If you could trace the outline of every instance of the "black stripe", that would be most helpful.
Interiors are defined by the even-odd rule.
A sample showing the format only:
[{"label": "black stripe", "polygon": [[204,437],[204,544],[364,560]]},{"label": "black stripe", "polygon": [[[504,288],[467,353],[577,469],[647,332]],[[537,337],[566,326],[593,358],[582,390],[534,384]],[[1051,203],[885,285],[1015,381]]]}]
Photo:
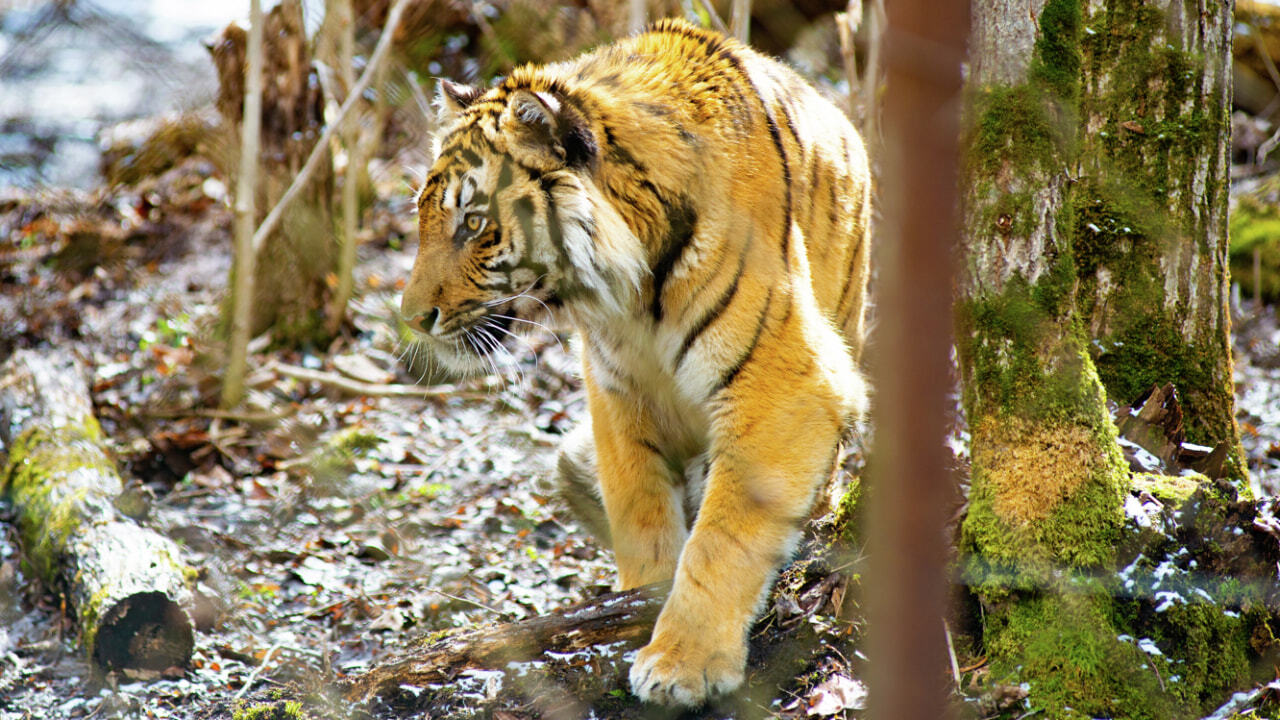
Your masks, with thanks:
[{"label": "black stripe", "polygon": [[[744,249],[735,275],[730,285],[720,296],[713,307],[705,314],[685,337],[676,356],[675,367],[678,370],[685,356],[702,332],[726,310],[736,294],[745,264],[747,253]],[[749,240],[747,247],[749,250]]]},{"label": "black stripe", "polygon": [[832,170],[829,186],[829,194],[830,194],[828,211],[829,217],[829,223],[834,229],[838,224],[838,210],[840,206],[838,195],[838,178]]},{"label": "black stripe", "polygon": [[717,392],[726,388],[734,381],[745,364],[749,361],[757,346],[768,319],[768,315],[772,301],[773,289],[770,288],[764,308],[760,315],[754,335],[746,350],[737,361],[722,377],[716,388]]},{"label": "black stripe", "polygon": [[[866,240],[866,228],[860,228],[860,232],[850,245],[850,253],[843,276],[845,283],[835,309],[834,317],[843,323],[847,311],[846,304],[855,283],[853,276],[853,266],[859,251],[868,252],[870,248],[862,247]],[[863,196],[859,201],[859,211],[866,200]]]},{"label": "black stripe", "polygon": [[696,228],[697,213],[685,198],[678,204],[667,208],[667,216],[669,227],[657,260],[653,267],[653,293],[651,303],[651,313],[655,321],[661,321],[663,312],[661,301],[663,289],[669,274],[691,242]]},{"label": "black stripe", "polygon": [[[789,269],[789,253],[790,231],[792,216],[792,180],[789,160],[778,127],[771,110],[766,105],[766,114],[772,139],[779,154],[782,167],[785,191],[784,204],[784,214],[782,242],[781,250],[785,268]],[[790,115],[782,105],[783,112],[787,127],[798,146],[799,141]]]},{"label": "black stripe", "polygon": [[814,225],[814,220],[817,209],[815,201],[819,194],[819,188],[822,177],[820,175],[821,164],[819,156],[815,154],[810,161],[810,184],[808,190],[808,196],[810,200],[808,204],[809,211],[807,220],[805,222],[806,229],[811,232]]},{"label": "black stripe", "polygon": [[[740,59],[728,47],[720,46],[715,55],[731,65],[742,77],[749,79],[749,75],[746,71]],[[745,110],[749,104],[746,97],[737,86],[736,81],[730,84],[739,108]],[[763,105],[763,98],[752,82],[751,86],[753,91]]]}]

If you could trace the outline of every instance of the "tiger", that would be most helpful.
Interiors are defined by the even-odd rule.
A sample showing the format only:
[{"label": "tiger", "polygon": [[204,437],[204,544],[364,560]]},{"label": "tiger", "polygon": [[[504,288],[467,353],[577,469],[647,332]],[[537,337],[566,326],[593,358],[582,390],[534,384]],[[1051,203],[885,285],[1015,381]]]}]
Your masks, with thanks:
[{"label": "tiger", "polygon": [[563,493],[616,559],[618,589],[672,583],[648,642],[635,654],[629,674],[631,691],[643,702],[696,707],[743,684],[750,631],[779,568],[794,551],[818,489],[832,473],[841,434],[866,414],[868,391],[858,365],[864,342],[870,243],[871,183],[865,146],[843,111],[785,65],[733,39],[678,19],[669,19],[565,62],[519,67],[487,88],[440,80],[434,160],[417,197],[419,245],[400,304],[403,318],[442,363],[459,372],[483,373],[491,356],[548,319],[577,332],[588,417],[568,436],[555,470]]}]

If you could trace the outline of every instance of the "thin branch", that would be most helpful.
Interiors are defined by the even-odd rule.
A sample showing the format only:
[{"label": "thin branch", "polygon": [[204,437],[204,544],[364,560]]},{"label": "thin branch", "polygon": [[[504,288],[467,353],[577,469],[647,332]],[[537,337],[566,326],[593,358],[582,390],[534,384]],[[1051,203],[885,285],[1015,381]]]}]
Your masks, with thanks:
[{"label": "thin branch", "polygon": [[887,15],[883,0],[873,0],[865,10],[866,14],[868,45],[866,66],[862,80],[862,89],[864,113],[861,129],[868,151],[878,147],[878,121],[880,79],[884,28],[887,23]]},{"label": "thin branch", "polygon": [[732,4],[731,27],[733,36],[741,42],[745,44],[749,41],[749,36],[751,13],[751,0],[733,0]]},{"label": "thin branch", "polygon": [[729,30],[714,8],[708,0],[699,0],[699,3],[702,7],[705,13],[709,16],[712,26],[719,32],[726,35],[730,34]]},{"label": "thin branch", "polygon": [[238,405],[243,396],[248,353],[247,348],[251,330],[255,264],[259,246],[254,235],[255,207],[260,143],[263,54],[263,19],[260,0],[252,0],[250,10],[250,30],[246,48],[247,73],[241,132],[241,154],[235,200],[234,259],[231,318],[228,363],[222,390],[221,403],[225,409]]},{"label": "thin branch", "polygon": [[[242,699],[256,680],[258,676],[267,665],[273,655],[283,647],[283,643],[276,643],[268,650],[260,664],[254,669],[241,688],[233,698],[232,703],[233,706]],[[259,0],[253,0],[256,5]]]},{"label": "thin branch", "polygon": [[848,86],[847,101],[847,111],[850,117],[856,120],[860,117],[856,99],[858,94],[855,89],[858,84],[858,79],[854,36],[861,21],[861,3],[857,0],[851,0],[846,11],[835,15],[843,66]]},{"label": "thin branch", "polygon": [[1256,26],[1252,21],[1246,21],[1250,35],[1254,41],[1257,52],[1261,58],[1270,78],[1275,86],[1278,92],[1280,92],[1280,73],[1271,57],[1263,36]]},{"label": "thin branch", "polygon": [[[359,130],[355,123],[347,123],[341,137],[346,155],[346,164],[343,170],[342,203],[342,228],[338,268],[338,284],[330,305],[327,328],[331,335],[336,335],[346,315],[346,308],[352,294],[354,282],[354,270],[357,259],[358,201],[357,190],[361,174],[359,169],[362,162],[358,140]],[[337,22],[340,31],[338,61],[342,83],[348,91],[348,99],[354,83],[354,14],[350,0],[338,0],[335,9],[340,13]]]},{"label": "thin branch", "polygon": [[256,255],[281,219],[284,212],[300,193],[316,170],[333,135],[343,124],[347,115],[368,87],[378,67],[388,53],[394,32],[410,0],[397,0],[388,13],[387,20],[372,56],[356,84],[350,91],[333,119],[325,128],[321,136],[314,146],[302,169],[287,190],[260,225],[253,237],[253,251]]},{"label": "thin branch", "polygon": [[452,385],[422,386],[398,384],[374,384],[352,379],[333,373],[279,363],[275,363],[270,367],[282,375],[300,380],[320,383],[351,394],[374,397],[407,397],[422,398],[455,393],[457,389]]},{"label": "thin branch", "polygon": [[648,13],[648,9],[646,0],[629,0],[629,28],[631,33],[635,34],[643,30],[647,22]]}]

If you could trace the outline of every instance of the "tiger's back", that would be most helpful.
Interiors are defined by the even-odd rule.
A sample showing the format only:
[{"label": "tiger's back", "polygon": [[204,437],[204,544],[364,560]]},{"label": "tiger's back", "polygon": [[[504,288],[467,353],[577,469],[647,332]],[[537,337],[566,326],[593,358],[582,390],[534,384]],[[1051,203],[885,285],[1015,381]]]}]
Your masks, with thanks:
[{"label": "tiger's back", "polygon": [[[688,205],[737,236],[744,252],[757,251],[751,269],[766,282],[796,274],[790,263],[807,264],[815,299],[843,333],[857,359],[863,338],[863,289],[867,280],[870,183],[863,144],[844,114],[789,68],[738,43],[679,21],[662,21],[654,30],[559,66],[544,68],[541,78],[601,89],[599,109],[612,131],[606,144],[618,187],[653,186],[684,189]],[[720,265],[708,264],[702,273],[688,273],[684,288],[667,287],[665,275],[690,248],[679,240],[651,235],[643,238],[654,275],[650,293],[692,301]],[[626,202],[619,205],[634,228],[661,212]],[[738,215],[744,207],[768,234],[757,238]],[[786,246],[795,234],[803,238],[803,254]]]},{"label": "tiger's back", "polygon": [[443,83],[436,160],[419,197],[420,247],[401,310],[441,359],[461,369],[477,369],[513,330],[548,313],[572,323],[583,338],[583,374],[590,416],[564,449],[559,468],[572,505],[581,510],[603,508],[604,520],[588,524],[614,550],[622,588],[675,579],[650,643],[638,655],[631,674],[633,690],[644,700],[690,705],[741,683],[747,631],[777,567],[790,553],[817,489],[832,470],[839,433],[865,411],[865,389],[855,363],[861,351],[868,258],[869,178],[862,143],[842,113],[786,67],[732,40],[679,21],[662,21],[653,30],[564,63],[519,69],[491,90]]}]

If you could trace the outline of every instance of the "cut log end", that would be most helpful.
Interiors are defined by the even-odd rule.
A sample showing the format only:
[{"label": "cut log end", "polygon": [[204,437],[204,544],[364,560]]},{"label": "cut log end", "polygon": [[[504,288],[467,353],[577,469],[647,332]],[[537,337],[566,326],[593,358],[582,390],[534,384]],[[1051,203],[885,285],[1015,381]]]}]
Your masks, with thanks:
[{"label": "cut log end", "polygon": [[98,628],[93,648],[94,661],[101,667],[111,670],[143,670],[162,671],[173,666],[185,666],[191,655],[194,643],[192,624],[184,609],[164,593],[152,591],[136,593],[115,604],[107,610]]}]

